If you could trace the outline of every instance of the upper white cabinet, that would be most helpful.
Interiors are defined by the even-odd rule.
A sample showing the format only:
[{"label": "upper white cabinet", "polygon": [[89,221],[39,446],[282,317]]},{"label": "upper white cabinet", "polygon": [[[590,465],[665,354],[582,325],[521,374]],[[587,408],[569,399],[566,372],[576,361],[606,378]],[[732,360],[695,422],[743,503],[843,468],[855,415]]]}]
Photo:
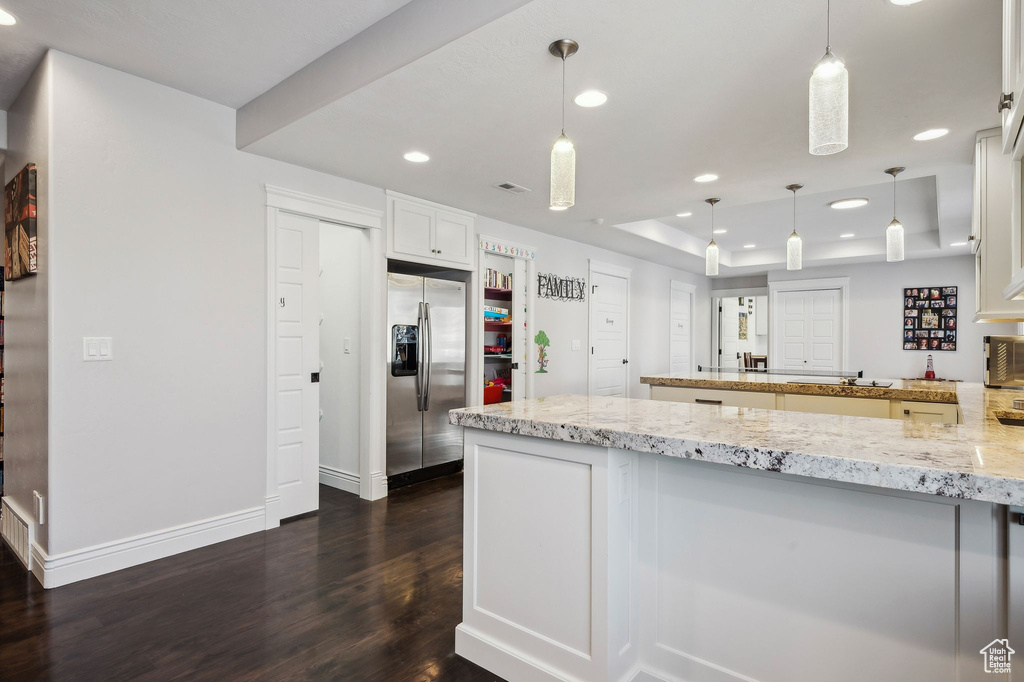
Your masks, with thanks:
[{"label": "upper white cabinet", "polygon": [[394,259],[461,269],[473,269],[475,238],[474,214],[388,191],[387,195],[388,207],[387,257]]},{"label": "upper white cabinet", "polygon": [[1004,291],[1011,281],[1013,270],[1013,254],[1011,248],[1011,207],[1014,190],[1011,182],[1013,161],[1011,156],[1002,152],[1001,132],[998,128],[978,133],[975,154],[975,187],[971,237],[976,260],[976,310],[975,321],[1001,321],[1024,320],[1024,301],[1006,300]]},{"label": "upper white cabinet", "polygon": [[1002,114],[1002,147],[1004,152],[1009,153],[1014,146],[1024,118],[1024,108],[1020,105],[1024,97],[1024,50],[1022,46],[1024,31],[1024,0],[1003,0],[1003,45],[1002,68],[1002,92],[996,105]]}]

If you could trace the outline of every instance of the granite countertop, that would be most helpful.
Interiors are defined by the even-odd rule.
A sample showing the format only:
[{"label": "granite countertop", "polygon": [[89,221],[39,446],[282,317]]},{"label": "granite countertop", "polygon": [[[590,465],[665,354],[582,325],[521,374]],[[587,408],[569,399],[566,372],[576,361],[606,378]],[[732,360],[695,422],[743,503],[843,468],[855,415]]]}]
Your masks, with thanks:
[{"label": "granite countertop", "polygon": [[898,490],[1024,506],[1024,427],[1004,425],[997,420],[997,414],[1024,419],[1024,411],[1012,411],[1012,401],[1020,392],[988,389],[977,383],[957,383],[956,392],[964,420],[962,425],[927,424],[901,420],[841,416],[646,400],[570,395],[451,410],[450,423],[472,428],[609,447]]},{"label": "granite countertop", "polygon": [[857,380],[857,385],[790,383],[795,380],[839,380],[820,377],[730,372],[696,372],[688,373],[641,376],[641,383],[654,386],[702,388],[811,395],[889,399],[944,403],[957,403],[956,387],[959,383],[944,381],[884,379],[885,383],[892,381],[892,387],[874,387],[869,385],[871,378]]}]

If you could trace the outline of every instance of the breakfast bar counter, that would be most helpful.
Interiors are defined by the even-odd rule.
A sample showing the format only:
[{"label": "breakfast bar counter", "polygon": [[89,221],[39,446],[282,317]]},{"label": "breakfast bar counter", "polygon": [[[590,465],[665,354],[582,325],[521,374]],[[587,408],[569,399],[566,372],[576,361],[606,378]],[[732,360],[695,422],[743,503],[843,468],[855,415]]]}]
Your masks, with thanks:
[{"label": "breakfast bar counter", "polygon": [[[903,384],[895,390],[942,392],[958,406],[963,424],[945,424],[667,401],[578,396],[560,396],[451,411],[451,422],[466,427],[464,618],[456,633],[457,652],[506,678],[520,680],[922,680],[1000,680],[984,672],[979,651],[992,640],[1010,635],[1011,644],[1024,638],[1024,530],[1018,523],[1024,503],[1024,428],[1001,423],[998,414],[1011,414],[1014,394],[966,383],[921,389]],[[920,393],[898,395],[925,402]]]}]

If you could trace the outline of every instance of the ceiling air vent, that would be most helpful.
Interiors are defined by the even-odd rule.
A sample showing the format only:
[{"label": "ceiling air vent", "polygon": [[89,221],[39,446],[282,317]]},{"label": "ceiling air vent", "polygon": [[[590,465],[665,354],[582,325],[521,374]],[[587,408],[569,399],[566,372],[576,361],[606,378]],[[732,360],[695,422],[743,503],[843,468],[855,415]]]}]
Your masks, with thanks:
[{"label": "ceiling air vent", "polygon": [[496,188],[514,194],[522,194],[532,191],[529,189],[510,182],[504,182],[499,184],[495,185]]}]

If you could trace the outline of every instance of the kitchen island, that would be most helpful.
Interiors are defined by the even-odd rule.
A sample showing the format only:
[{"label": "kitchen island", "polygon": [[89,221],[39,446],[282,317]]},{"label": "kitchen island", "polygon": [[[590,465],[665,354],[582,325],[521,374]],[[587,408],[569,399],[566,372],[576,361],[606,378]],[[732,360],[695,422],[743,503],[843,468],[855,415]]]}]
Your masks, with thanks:
[{"label": "kitchen island", "polygon": [[959,383],[954,389],[963,423],[955,425],[680,402],[565,396],[452,411],[452,422],[466,427],[464,618],[456,633],[456,652],[510,680],[785,680],[1006,680],[984,672],[981,649],[998,637],[1024,643],[1024,527],[1017,525],[1024,502],[1024,428],[1001,424],[995,414],[1011,409],[1013,395]]}]

